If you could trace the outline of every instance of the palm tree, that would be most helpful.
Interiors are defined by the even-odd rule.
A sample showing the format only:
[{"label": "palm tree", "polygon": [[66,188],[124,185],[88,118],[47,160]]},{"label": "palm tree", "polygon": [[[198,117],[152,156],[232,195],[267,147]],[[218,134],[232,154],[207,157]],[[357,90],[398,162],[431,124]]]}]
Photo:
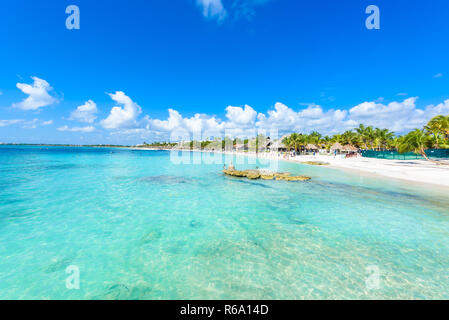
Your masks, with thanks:
[{"label": "palm tree", "polygon": [[290,137],[292,139],[292,143],[294,147],[295,152],[299,151],[301,147],[305,145],[308,137],[302,134],[293,133]]},{"label": "palm tree", "polygon": [[360,124],[358,128],[355,129],[359,136],[365,149],[372,148],[375,138],[375,133],[373,127],[371,126],[366,127],[362,124]]},{"label": "palm tree", "polygon": [[404,137],[402,142],[399,146],[398,151],[400,153],[413,152],[422,156],[427,160],[430,161],[425,151],[429,144],[429,137],[423,130],[417,129],[408,134]]},{"label": "palm tree", "polygon": [[404,137],[398,136],[396,137],[394,137],[387,142],[387,148],[391,149],[395,149],[398,150],[400,145],[402,144]]},{"label": "palm tree", "polygon": [[354,145],[358,145],[359,142],[359,138],[357,134],[351,130],[344,132],[341,136],[340,142],[344,144],[348,144],[354,146]]},{"label": "palm tree", "polygon": [[380,149],[385,150],[387,146],[389,141],[393,139],[394,135],[394,133],[389,131],[388,129],[382,129],[376,128],[374,132],[375,140],[375,144],[378,149]]},{"label": "palm tree", "polygon": [[449,136],[449,116],[440,115],[431,119],[426,127],[426,129],[431,129],[428,131],[435,131],[439,133],[446,134],[444,135]]},{"label": "palm tree", "polygon": [[289,151],[293,148],[294,144],[294,140],[291,137],[291,135],[286,137],[282,140],[282,142],[286,147],[287,151]]},{"label": "palm tree", "polygon": [[449,149],[449,141],[446,141],[443,136],[444,135],[438,134],[433,134],[428,136],[430,146],[436,149]]},{"label": "palm tree", "polygon": [[297,151],[299,142],[299,137],[300,135],[296,133],[292,133],[290,137],[292,146],[293,146],[295,152]]},{"label": "palm tree", "polygon": [[329,150],[332,144],[332,138],[328,136],[326,136],[322,138],[319,143],[322,145],[324,145],[327,150]]},{"label": "palm tree", "polygon": [[431,119],[425,127],[425,129],[428,133],[433,135],[432,139],[434,148],[446,148],[449,142],[443,141],[449,139],[449,116],[440,115]]},{"label": "palm tree", "polygon": [[307,137],[308,139],[307,143],[311,143],[317,145],[315,144],[319,144],[322,137],[323,136],[319,133],[315,131],[314,131]]}]

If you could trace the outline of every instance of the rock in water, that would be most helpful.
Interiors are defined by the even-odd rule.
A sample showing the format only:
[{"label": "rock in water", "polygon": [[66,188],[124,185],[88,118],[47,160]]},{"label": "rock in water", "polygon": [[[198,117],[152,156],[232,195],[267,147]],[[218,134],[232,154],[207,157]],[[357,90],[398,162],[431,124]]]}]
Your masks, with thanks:
[{"label": "rock in water", "polygon": [[302,176],[291,176],[290,172],[280,173],[268,173],[264,171],[262,172],[259,170],[247,170],[243,171],[232,169],[226,169],[222,171],[226,175],[237,177],[244,177],[253,180],[263,179],[264,180],[270,180],[277,179],[275,180],[294,181],[307,181],[311,179],[310,177]]},{"label": "rock in water", "polygon": [[316,161],[307,161],[305,162],[301,162],[301,163],[309,165],[322,166],[330,165],[330,164],[326,162]]}]

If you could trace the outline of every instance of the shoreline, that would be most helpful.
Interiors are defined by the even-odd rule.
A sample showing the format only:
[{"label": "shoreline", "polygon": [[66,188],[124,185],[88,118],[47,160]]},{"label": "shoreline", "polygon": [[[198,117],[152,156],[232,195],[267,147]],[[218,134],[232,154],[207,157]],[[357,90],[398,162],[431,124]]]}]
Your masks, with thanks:
[{"label": "shoreline", "polygon": [[[219,151],[199,150],[177,150],[182,151],[208,153],[214,153],[241,156],[254,157],[271,160],[276,160],[307,165],[305,162],[312,161],[324,162],[328,164],[323,167],[331,168],[341,170],[346,170],[353,173],[363,173],[398,180],[409,181],[415,183],[449,188],[449,161],[444,161],[445,165],[438,165],[428,161],[422,160],[398,160],[380,159],[359,157],[355,158],[344,158],[338,155],[335,157],[331,155],[318,155],[314,156],[308,155],[303,155],[285,158],[274,153],[259,153]],[[171,151],[174,149],[129,148],[134,150],[155,151]]]}]

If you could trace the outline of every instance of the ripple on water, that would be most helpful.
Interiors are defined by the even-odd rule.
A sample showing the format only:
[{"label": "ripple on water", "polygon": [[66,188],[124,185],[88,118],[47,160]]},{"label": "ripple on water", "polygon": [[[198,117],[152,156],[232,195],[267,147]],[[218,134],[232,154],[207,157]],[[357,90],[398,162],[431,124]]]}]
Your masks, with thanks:
[{"label": "ripple on water", "polygon": [[153,295],[153,288],[148,284],[139,280],[135,285],[130,285],[122,283],[116,283],[109,286],[105,289],[103,293],[92,298],[94,300],[146,300],[154,298]]},{"label": "ripple on water", "polygon": [[157,229],[156,230],[152,230],[150,231],[142,237],[141,241],[145,244],[151,243],[158,240],[162,237],[162,233],[161,230]]},{"label": "ripple on water", "polygon": [[139,181],[144,182],[158,184],[181,184],[190,183],[194,181],[185,177],[176,176],[164,175],[159,175],[157,176],[153,176],[143,177],[139,179]]},{"label": "ripple on water", "polygon": [[56,261],[50,265],[45,269],[45,273],[53,273],[59,271],[60,271],[71,265],[75,258],[74,256],[70,257],[67,257]]},{"label": "ripple on water", "polygon": [[[5,275],[0,282],[0,298],[40,299],[43,293],[50,299],[310,299],[379,299],[449,298],[449,279],[446,272],[449,261],[449,224],[447,206],[442,192],[422,189],[399,182],[363,180],[348,173],[334,174],[332,169],[313,169],[313,181],[303,184],[227,179],[221,173],[222,165],[174,166],[166,154],[143,152],[141,157],[122,149],[119,155],[111,155],[109,150],[78,153],[77,149],[67,153],[38,151],[18,162],[19,157],[9,157],[7,152],[0,153],[0,163],[8,167],[0,167],[0,275]],[[64,284],[66,267],[73,264],[81,267],[81,290],[67,290]],[[367,266],[378,266],[381,273],[381,290],[368,291],[366,287]],[[279,170],[295,172],[293,167],[283,167]]]}]

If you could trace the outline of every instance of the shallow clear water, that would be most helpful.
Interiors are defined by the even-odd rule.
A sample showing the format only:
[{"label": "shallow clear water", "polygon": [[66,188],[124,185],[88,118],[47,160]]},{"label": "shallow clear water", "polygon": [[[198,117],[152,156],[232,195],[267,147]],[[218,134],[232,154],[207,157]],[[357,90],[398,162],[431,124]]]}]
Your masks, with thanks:
[{"label": "shallow clear water", "polygon": [[[171,161],[168,152],[137,151],[116,149],[42,147],[8,147],[0,147],[0,299],[302,299],[449,298],[449,216],[447,190],[440,190],[398,181],[363,176],[323,167],[315,167],[279,162],[280,170],[313,176],[310,182],[247,181],[223,176],[220,172],[224,164],[177,164]],[[66,289],[67,266],[76,266],[80,271],[80,290]],[[264,167],[264,163],[250,164],[238,164],[239,168]],[[372,282],[374,269],[379,271],[379,282]],[[238,158],[234,162],[254,162],[252,158]]]}]

